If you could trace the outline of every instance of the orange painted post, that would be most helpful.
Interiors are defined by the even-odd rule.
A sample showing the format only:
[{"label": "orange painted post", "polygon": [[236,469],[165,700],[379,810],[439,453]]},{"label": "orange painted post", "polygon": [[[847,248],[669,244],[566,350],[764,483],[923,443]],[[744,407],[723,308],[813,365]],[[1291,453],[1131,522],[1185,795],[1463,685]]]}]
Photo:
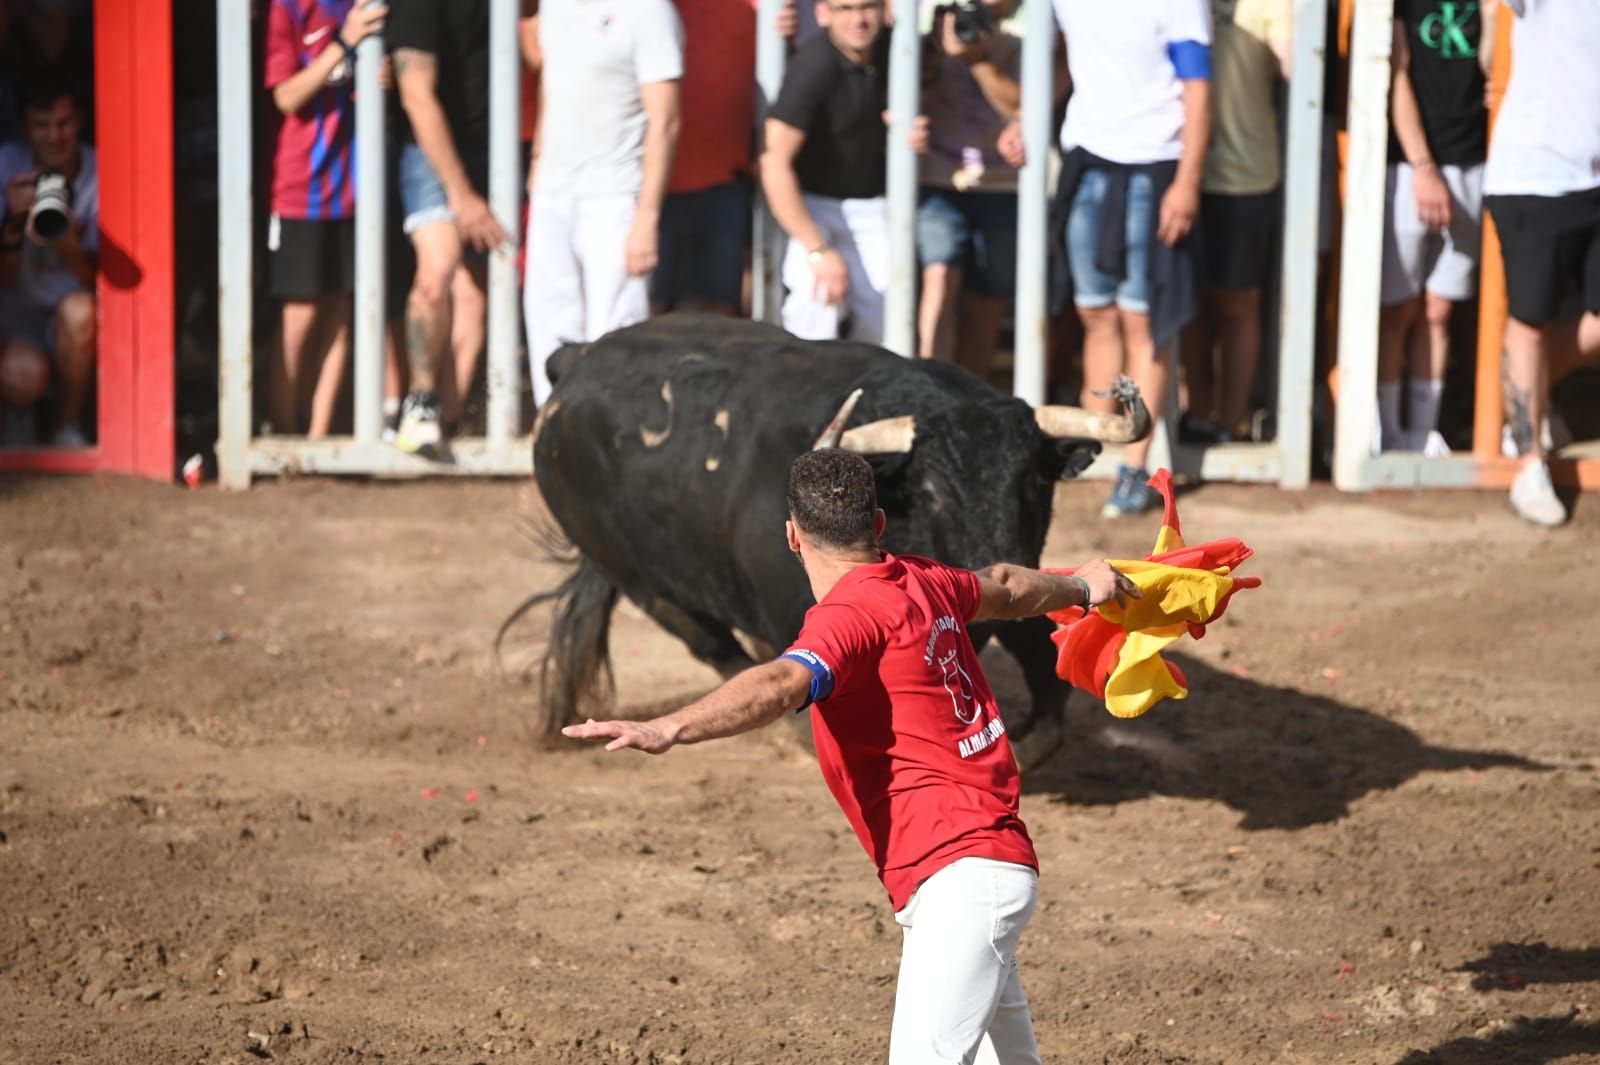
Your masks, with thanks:
[{"label": "orange painted post", "polygon": [[[1478,339],[1473,440],[1473,456],[1480,464],[1498,459],[1503,421],[1501,376],[1504,334],[1508,313],[1504,266],[1498,234],[1489,212],[1482,213]],[[1491,140],[1511,68],[1512,13],[1501,4],[1495,20],[1494,54],[1490,74],[1490,98],[1489,131]]]}]

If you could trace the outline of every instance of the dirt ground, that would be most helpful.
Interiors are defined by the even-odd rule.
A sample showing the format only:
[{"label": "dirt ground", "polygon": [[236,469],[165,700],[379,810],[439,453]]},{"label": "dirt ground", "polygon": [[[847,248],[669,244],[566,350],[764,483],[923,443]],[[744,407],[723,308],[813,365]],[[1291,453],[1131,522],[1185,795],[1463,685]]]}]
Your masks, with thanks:
[{"label": "dirt ground", "polygon": [[[238,496],[113,480],[0,479],[0,1063],[107,1063],[858,1063],[884,1060],[899,942],[883,893],[810,759],[779,729],[652,758],[535,743],[524,724],[535,690],[496,673],[489,647],[498,621],[531,589],[554,581],[519,524],[538,504],[527,483],[270,483]],[[1571,526],[1546,534],[1514,521],[1498,494],[1344,496],[1208,486],[1182,499],[1190,539],[1242,535],[1265,582],[1183,657],[1195,694],[1126,724],[1075,696],[1073,744],[1027,779],[1023,813],[1041,850],[1043,903],[1022,943],[1022,964],[1045,1060],[1130,1065],[1274,1062],[1475,1065],[1600,1062],[1600,658],[1595,631],[1600,504],[1586,498]],[[620,711],[652,713],[707,691],[715,678],[626,603],[614,629]],[[1094,517],[1103,485],[1062,486],[1047,560],[1143,555],[1155,520],[1107,526]],[[537,655],[543,618],[514,631],[513,668]],[[1001,690],[1017,686],[1002,652],[985,652]]]}]

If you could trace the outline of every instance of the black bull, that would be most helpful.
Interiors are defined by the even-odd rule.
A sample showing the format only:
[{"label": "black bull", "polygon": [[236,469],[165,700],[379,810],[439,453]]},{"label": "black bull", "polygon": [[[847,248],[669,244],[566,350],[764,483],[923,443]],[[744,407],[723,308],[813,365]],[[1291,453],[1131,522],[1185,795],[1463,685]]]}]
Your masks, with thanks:
[{"label": "black bull", "polygon": [[[860,342],[804,342],[779,329],[746,321],[673,314],[613,333],[590,345],[568,345],[551,358],[554,394],[541,410],[532,441],[535,472],[546,506],[579,555],[577,568],[559,587],[526,601],[500,631],[539,601],[557,600],[544,669],[544,730],[569,722],[609,678],[608,635],[611,611],[620,592],[686,645],[725,677],[754,664],[734,630],[754,639],[763,655],[784,648],[797,634],[813,596],[784,538],[787,470],[794,457],[810,447],[853,389],[863,390],[851,423],[901,426],[898,443],[858,439],[870,426],[847,435],[841,445],[868,453],[887,520],[884,547],[975,569],[999,561],[1037,566],[1048,528],[1055,482],[1082,471],[1100,450],[1095,440],[1046,434],[1034,409],[946,363],[908,359]],[[1050,754],[1060,742],[1062,710],[1069,688],[1055,676],[1050,621],[1040,618],[972,627],[978,648],[995,636],[1019,663],[1032,700],[1028,709],[1008,708],[1008,731],[1025,765]],[[1122,435],[1142,435],[1149,421],[1134,396]],[[1082,419],[1076,408],[1050,408]]]}]

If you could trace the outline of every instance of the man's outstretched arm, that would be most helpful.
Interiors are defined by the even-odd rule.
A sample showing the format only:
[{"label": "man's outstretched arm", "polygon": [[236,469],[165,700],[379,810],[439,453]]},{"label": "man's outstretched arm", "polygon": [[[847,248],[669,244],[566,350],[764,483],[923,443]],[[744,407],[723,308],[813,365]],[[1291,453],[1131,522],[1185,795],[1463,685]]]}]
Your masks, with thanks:
[{"label": "man's outstretched arm", "polygon": [[980,585],[979,607],[972,620],[1012,620],[1046,614],[1072,606],[1091,607],[1113,600],[1124,606],[1127,598],[1139,598],[1139,593],[1131,580],[1104,560],[1094,560],[1069,575],[1046,573],[1018,565],[999,563],[977,573]]},{"label": "man's outstretched arm", "polygon": [[564,735],[576,739],[609,739],[606,750],[617,750],[632,747],[654,754],[662,754],[673,746],[726,737],[759,728],[806,704],[810,694],[813,675],[806,667],[791,659],[780,658],[744,671],[694,703],[649,722],[592,720],[562,729]]}]

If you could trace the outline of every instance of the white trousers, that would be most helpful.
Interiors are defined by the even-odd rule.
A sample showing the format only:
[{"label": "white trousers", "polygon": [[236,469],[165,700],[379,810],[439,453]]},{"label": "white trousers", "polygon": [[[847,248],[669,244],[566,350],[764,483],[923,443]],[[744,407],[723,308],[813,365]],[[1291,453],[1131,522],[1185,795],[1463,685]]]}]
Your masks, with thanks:
[{"label": "white trousers", "polygon": [[1037,902],[1037,873],[1024,866],[982,858],[962,858],[924,881],[895,919],[905,930],[890,1043],[889,1065],[1039,1065],[1040,1059],[1014,952]]},{"label": "white trousers", "polygon": [[531,204],[523,299],[534,400],[541,407],[553,389],[545,365],[550,355],[563,343],[592,341],[615,329],[642,321],[649,316],[648,277],[630,277],[625,266],[625,243],[636,209],[635,197],[627,194],[590,198],[540,195],[536,187]]},{"label": "white trousers", "polygon": [[817,281],[810,268],[806,248],[792,238],[787,245],[782,272],[787,294],[780,314],[784,328],[804,340],[838,339],[844,319],[848,319],[848,338],[881,345],[884,331],[884,299],[891,271],[886,199],[881,198],[844,200],[804,194],[805,206],[826,241],[838,251],[848,268],[849,290],[842,304],[828,304],[817,296]]}]

